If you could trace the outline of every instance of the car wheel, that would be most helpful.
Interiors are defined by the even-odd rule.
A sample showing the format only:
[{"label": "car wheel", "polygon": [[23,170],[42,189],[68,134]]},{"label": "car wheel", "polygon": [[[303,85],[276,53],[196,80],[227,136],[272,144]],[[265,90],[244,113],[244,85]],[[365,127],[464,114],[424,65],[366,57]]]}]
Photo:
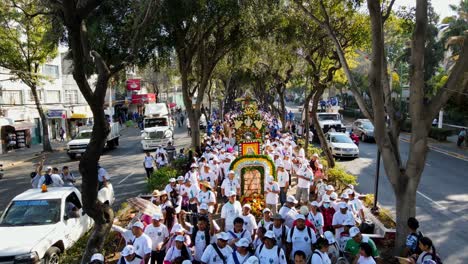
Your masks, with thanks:
[{"label": "car wheel", "polygon": [[363,132],[361,135],[361,141],[364,142],[368,139],[367,138],[365,134]]},{"label": "car wheel", "polygon": [[45,254],[44,259],[44,264],[59,264],[60,262],[60,257],[61,251],[59,248],[52,246],[54,247],[49,248]]}]

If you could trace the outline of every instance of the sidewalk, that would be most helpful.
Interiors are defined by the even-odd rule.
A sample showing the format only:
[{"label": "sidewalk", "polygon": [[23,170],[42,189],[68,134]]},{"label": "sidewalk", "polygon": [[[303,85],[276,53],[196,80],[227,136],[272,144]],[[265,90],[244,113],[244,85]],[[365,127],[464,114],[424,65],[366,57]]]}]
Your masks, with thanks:
[{"label": "sidewalk", "polygon": [[[25,162],[30,161],[36,158],[42,154],[43,147],[41,143],[36,145],[33,145],[29,148],[20,149],[16,149],[4,154],[0,155],[0,163],[2,163],[4,168],[9,168],[20,165]],[[66,149],[66,145],[67,141],[60,142],[59,140],[51,142],[54,152],[48,154],[48,156],[54,155],[56,153],[62,153]]]}]

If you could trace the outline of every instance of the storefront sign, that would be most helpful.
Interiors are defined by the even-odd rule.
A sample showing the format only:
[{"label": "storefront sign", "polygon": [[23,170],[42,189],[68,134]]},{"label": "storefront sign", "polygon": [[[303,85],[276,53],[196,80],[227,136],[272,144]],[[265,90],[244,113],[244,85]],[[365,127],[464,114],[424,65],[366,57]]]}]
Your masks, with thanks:
[{"label": "storefront sign", "polygon": [[62,110],[48,109],[50,110],[47,110],[46,114],[48,118],[64,118],[64,111]]},{"label": "storefront sign", "polygon": [[141,80],[139,79],[128,79],[126,82],[126,84],[127,90],[132,91],[139,91],[141,86]]},{"label": "storefront sign", "polygon": [[140,104],[155,103],[156,101],[156,96],[154,93],[150,93],[148,94],[133,94],[132,97],[132,104]]}]

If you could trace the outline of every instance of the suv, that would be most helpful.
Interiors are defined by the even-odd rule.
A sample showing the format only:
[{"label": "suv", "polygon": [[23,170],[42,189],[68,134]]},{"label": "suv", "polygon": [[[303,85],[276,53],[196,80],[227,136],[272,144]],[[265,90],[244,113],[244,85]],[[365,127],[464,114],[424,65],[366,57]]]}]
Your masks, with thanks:
[{"label": "suv", "polygon": [[347,133],[335,132],[328,132],[325,136],[328,147],[332,153],[333,156],[337,158],[347,158],[345,157],[354,158],[359,158],[359,149],[357,145],[353,142]]},{"label": "suv", "polygon": [[370,120],[366,119],[357,119],[357,120],[353,122],[352,128],[353,132],[354,133],[359,136],[362,142],[363,142],[374,139],[374,127]]},{"label": "suv", "polygon": [[3,214],[0,219],[0,259],[0,263],[16,263],[53,264],[60,263],[59,258],[60,254],[69,248],[91,228],[93,224],[93,220],[82,211],[81,193],[74,187],[50,187],[46,192],[42,192],[41,188],[30,189],[14,197]]}]

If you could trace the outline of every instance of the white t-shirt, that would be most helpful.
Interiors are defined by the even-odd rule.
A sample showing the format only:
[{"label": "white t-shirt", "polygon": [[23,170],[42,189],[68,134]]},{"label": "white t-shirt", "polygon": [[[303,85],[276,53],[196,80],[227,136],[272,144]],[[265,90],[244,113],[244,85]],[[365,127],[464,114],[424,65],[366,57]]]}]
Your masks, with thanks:
[{"label": "white t-shirt", "polygon": [[353,200],[349,201],[349,204],[348,204],[351,208],[354,214],[358,214],[361,209],[363,209],[363,205],[361,201],[361,200],[357,199],[359,198],[354,198]]},{"label": "white t-shirt", "polygon": [[321,251],[317,250],[316,249],[313,253],[311,261],[311,263],[316,264],[331,264],[331,261],[327,253],[322,253]]},{"label": "white t-shirt", "polygon": [[152,249],[154,252],[159,244],[161,247],[165,239],[169,237],[169,233],[168,229],[164,224],[160,224],[160,226],[156,227],[152,224],[147,226],[144,232],[149,236],[152,242]]},{"label": "white t-shirt", "polygon": [[[207,241],[207,237],[205,235],[205,231],[198,230],[197,234],[195,235],[194,248],[194,259],[198,261],[201,261],[202,256],[207,246],[208,245],[209,245],[211,241]],[[194,229],[192,226],[189,231],[190,231],[189,234],[193,234],[191,233],[195,230]]]},{"label": "white t-shirt", "polygon": [[[278,204],[279,194],[277,193],[268,192],[266,195],[265,200],[266,200],[266,204],[274,205]],[[270,189],[270,191],[280,191],[278,183],[274,182],[272,183],[265,183],[265,185],[264,189],[266,193],[267,189]]]},{"label": "white t-shirt", "polygon": [[290,159],[286,160],[283,160],[284,169],[287,171],[290,171],[292,168],[292,163]]},{"label": "white t-shirt", "polygon": [[[221,258],[211,244],[206,248],[202,256],[201,261],[207,264],[224,264],[223,260]],[[232,255],[233,250],[232,249],[229,245],[227,245],[223,248],[218,247],[221,253],[225,258],[227,260],[230,255]]]},{"label": "white t-shirt", "polygon": [[243,256],[236,251],[234,251],[228,258],[226,263],[237,263],[234,260],[234,253],[237,257],[237,261],[238,260],[240,264],[244,263],[250,256],[251,255],[247,252],[248,253],[244,256]]},{"label": "white t-shirt", "polygon": [[225,231],[232,230],[234,226],[233,222],[235,218],[241,216],[242,214],[242,209],[241,205],[239,201],[235,201],[232,205],[229,201],[225,204],[224,204],[221,210],[221,218],[225,218]]},{"label": "white t-shirt", "polygon": [[207,181],[213,186],[215,186],[216,175],[215,174],[211,169],[210,172],[207,173],[203,171],[200,174],[200,181]]},{"label": "white t-shirt", "polygon": [[[61,187],[65,184],[64,183],[60,175],[58,174],[52,174],[50,175],[52,182],[50,185],[50,187]],[[41,188],[43,184],[44,184],[46,179],[45,180],[45,175],[42,175],[40,178],[38,183],[37,188]]]},{"label": "white t-shirt", "polygon": [[190,180],[193,186],[194,185],[198,185],[199,176],[199,172],[197,170],[193,171],[195,172],[189,171],[185,174],[184,178]]},{"label": "white t-shirt", "polygon": [[268,221],[264,220],[266,219],[262,219],[258,222],[257,226],[258,227],[256,228],[263,227],[268,230],[270,226],[271,224],[272,226],[273,222],[272,220]]},{"label": "white t-shirt", "polygon": [[[184,191],[187,195],[189,199],[189,201],[193,198],[197,198],[197,196],[200,192],[200,190],[197,185],[193,185],[193,183],[190,187],[184,186]],[[195,201],[191,202],[190,203],[190,204],[194,204],[197,202]],[[211,197],[210,195],[210,198],[212,201]]]},{"label": "white t-shirt", "polygon": [[135,253],[143,258],[146,254],[150,254],[152,250],[152,241],[150,237],[144,233],[139,237],[135,238],[133,241],[133,245],[135,249]]},{"label": "white t-shirt", "polygon": [[[298,182],[297,187],[300,188],[306,188],[308,189],[313,181],[313,177],[314,176],[310,177],[311,176],[308,169],[304,170],[302,169],[296,174],[298,174]],[[308,178],[308,180],[301,178],[304,177]],[[299,175],[301,176],[300,178]]]},{"label": "white t-shirt", "polygon": [[322,213],[317,211],[318,212],[314,215],[311,211],[307,216],[307,219],[312,222],[317,230],[320,234],[323,234],[323,231],[324,221]]},{"label": "white t-shirt", "polygon": [[208,204],[211,203],[216,202],[216,198],[214,193],[211,191],[209,190],[205,192],[201,191],[198,192],[197,198],[200,204],[205,203],[209,205],[209,212],[212,213],[214,209],[214,206]]},{"label": "white t-shirt", "polygon": [[[180,257],[182,252],[182,250],[177,249],[176,246],[172,246],[167,252],[165,257],[164,260],[172,261],[178,257]],[[189,256],[189,260],[192,260],[192,255],[191,257],[190,249],[187,248],[187,251]]]},{"label": "white t-shirt", "polygon": [[[352,219],[353,222],[354,220],[354,218],[351,212],[347,211],[346,214],[342,214],[341,211],[337,211],[333,216],[332,225],[343,225],[344,222],[348,219]],[[336,228],[335,230],[335,234],[337,241],[340,237],[340,234],[344,231],[344,227],[340,227],[342,228]]]},{"label": "white t-shirt", "polygon": [[240,217],[244,220],[244,229],[248,230],[251,234],[253,234],[253,230],[255,230],[258,228],[255,217],[251,214],[249,214],[246,216],[242,214],[241,215]]},{"label": "white t-shirt", "polygon": [[[312,254],[312,250],[311,245],[316,242],[316,236],[313,230],[311,228],[310,231],[310,235],[309,237],[309,232],[307,231],[308,227],[304,228],[301,232],[297,227],[293,227],[289,232],[287,236],[287,241],[288,243],[292,243],[292,249],[291,256],[289,257],[293,258],[295,252],[299,250],[301,250],[306,254],[307,258],[308,260]],[[294,230],[292,237],[291,236],[291,232]]]},{"label": "white t-shirt", "polygon": [[145,168],[153,168],[153,164],[154,160],[153,156],[145,156],[144,159],[144,164]]},{"label": "white t-shirt", "polygon": [[228,241],[230,244],[233,239],[238,239],[245,238],[251,240],[251,234],[248,230],[244,229],[243,228],[242,232],[234,232],[234,229],[232,229],[227,232],[230,237],[230,239]]},{"label": "white t-shirt", "polygon": [[294,208],[293,208],[287,212],[286,217],[284,217],[285,221],[285,225],[289,227],[290,229],[293,225],[294,220],[295,222],[296,217],[298,214],[297,210]]},{"label": "white t-shirt", "polygon": [[105,203],[107,200],[111,206],[112,205],[114,201],[114,190],[112,185],[109,181],[106,186],[103,186],[98,192],[97,198],[101,203]]},{"label": "white t-shirt", "polygon": [[[274,232],[277,243],[277,245],[283,248],[284,250],[286,245],[283,245],[283,239],[282,241],[283,232],[283,224],[280,228],[276,228],[273,224],[272,231]],[[286,226],[284,226],[285,228],[285,233],[286,239],[289,232],[290,229]],[[267,230],[269,230],[268,228]]]},{"label": "white t-shirt", "polygon": [[[376,264],[375,259],[374,261],[373,257],[365,257],[361,255],[358,260],[357,263],[358,264]],[[430,259],[429,257],[428,259]]]},{"label": "white t-shirt", "polygon": [[279,187],[285,187],[287,183],[289,186],[289,175],[287,171],[283,171],[283,172],[278,171],[277,173],[278,183]]},{"label": "white t-shirt", "polygon": [[258,247],[255,254],[259,260],[259,263],[264,264],[286,264],[287,262],[285,254],[283,250],[284,249],[280,249],[279,256],[278,255],[278,246],[274,246],[270,249],[266,248],[265,244],[262,246]]},{"label": "white t-shirt", "polygon": [[172,187],[170,183],[166,185],[164,190],[166,191],[168,195],[174,190],[178,190],[179,188],[180,187],[176,184],[173,186]]},{"label": "white t-shirt", "polygon": [[134,259],[130,261],[125,259],[123,264],[141,264],[142,262],[142,258],[140,258],[136,256],[135,257]]},{"label": "white t-shirt", "polygon": [[280,209],[278,213],[282,216],[283,220],[284,218],[285,220],[287,213],[292,209],[286,206],[284,204]]},{"label": "white t-shirt", "polygon": [[237,188],[240,188],[240,185],[238,180],[236,179],[231,180],[229,179],[224,179],[223,184],[222,182],[221,188],[224,189],[224,193],[226,196],[227,192],[232,191],[237,193]]}]

